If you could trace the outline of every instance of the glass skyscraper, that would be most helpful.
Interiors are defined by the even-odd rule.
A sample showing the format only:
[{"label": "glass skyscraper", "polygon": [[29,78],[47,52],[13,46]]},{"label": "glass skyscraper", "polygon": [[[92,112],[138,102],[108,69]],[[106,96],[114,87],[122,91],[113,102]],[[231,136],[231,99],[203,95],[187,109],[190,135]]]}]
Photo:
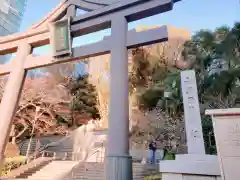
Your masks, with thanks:
[{"label": "glass skyscraper", "polygon": [[18,31],[20,27],[21,22],[23,17],[23,13],[24,13],[27,1],[28,0],[0,0],[0,36],[4,36],[7,35],[12,34]]},{"label": "glass skyscraper", "polygon": [[[23,18],[23,14],[25,11],[27,0],[0,0],[0,36],[4,36],[12,34],[18,32],[20,27],[21,22]],[[10,57],[11,56],[0,56],[0,64],[6,62]]]}]

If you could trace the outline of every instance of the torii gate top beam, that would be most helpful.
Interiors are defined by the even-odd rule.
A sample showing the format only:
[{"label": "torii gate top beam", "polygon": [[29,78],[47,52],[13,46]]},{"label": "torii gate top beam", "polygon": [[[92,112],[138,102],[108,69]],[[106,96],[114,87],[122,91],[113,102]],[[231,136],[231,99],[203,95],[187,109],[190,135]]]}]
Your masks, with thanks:
[{"label": "torii gate top beam", "polygon": [[[126,17],[129,22],[151,16],[162,12],[167,11],[172,9],[173,5],[176,0],[121,0],[110,0],[107,2],[116,2],[109,5],[98,9],[83,15],[78,16],[73,18],[72,24],[71,28],[73,37],[98,31],[110,27],[111,23],[111,19],[115,16],[121,15]],[[44,45],[49,44],[49,33],[48,24],[63,16],[67,9],[71,5],[80,5],[79,0],[65,0],[57,6],[45,19],[38,24],[33,26],[25,32],[12,35],[0,38],[0,54],[7,54],[11,53],[16,52],[17,48],[19,44],[22,39],[27,39],[28,43],[33,47],[36,47]],[[96,2],[99,0],[90,0],[92,1]],[[104,2],[100,0],[99,3]]]},{"label": "torii gate top beam", "polygon": [[[128,22],[129,22],[170,10],[173,8],[173,5],[176,0],[108,0],[108,3],[113,2],[113,4],[107,5],[101,3],[105,0],[90,0],[95,2],[93,8],[100,7],[97,10],[72,18],[71,31],[73,37],[79,36],[84,34],[88,34],[93,32],[111,27],[111,23],[115,17],[121,16],[126,18]],[[24,32],[0,38],[0,54],[8,54],[17,51],[19,45],[23,40],[33,47],[31,48],[42,46],[50,43],[50,34],[48,24],[62,18],[68,14],[69,9],[75,11],[76,6],[80,6],[79,2],[83,1],[88,4],[91,1],[89,0],[65,0],[57,6],[54,11],[50,13],[47,17],[38,24],[34,25]],[[25,64],[25,69],[32,69],[58,63],[94,56],[102,54],[109,53],[111,48],[110,42],[110,38],[106,36],[101,42],[79,47],[73,49],[73,57],[58,59],[56,59],[51,56],[44,56],[36,57],[29,55]],[[127,48],[131,48],[167,40],[172,34],[168,31],[167,27],[161,27],[154,30],[150,30],[143,32],[130,31],[128,34],[128,41],[126,45]],[[12,71],[12,62],[6,64],[0,65],[0,75],[4,75]],[[89,10],[93,7],[88,6]],[[69,8],[73,6],[75,8]]]},{"label": "torii gate top beam", "polygon": [[125,16],[128,21],[129,22],[130,22],[161,13],[167,11],[171,10],[173,7],[174,1],[172,0],[147,0],[149,1],[143,0],[130,0],[126,1],[119,1],[119,2],[88,13],[84,15],[73,18],[72,25],[72,32],[74,36],[77,36],[90,33],[104,29],[109,28],[111,24],[110,25],[111,19],[115,16]]}]

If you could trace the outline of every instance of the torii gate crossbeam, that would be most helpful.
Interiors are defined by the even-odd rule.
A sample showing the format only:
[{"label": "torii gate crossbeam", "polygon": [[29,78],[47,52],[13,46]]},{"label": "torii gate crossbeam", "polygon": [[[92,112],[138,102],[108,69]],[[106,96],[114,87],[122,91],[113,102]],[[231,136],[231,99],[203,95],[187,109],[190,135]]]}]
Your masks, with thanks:
[{"label": "torii gate crossbeam", "polygon": [[[78,47],[73,48],[73,55],[70,57],[63,58],[59,59],[60,60],[54,58],[50,55],[46,55],[36,56],[28,55],[25,61],[24,68],[27,70],[29,70],[42,67],[51,65],[56,64],[78,60],[105,54],[110,53],[111,49],[111,38],[112,37],[108,36],[102,40],[93,44],[86,45]],[[170,36],[171,38],[171,34],[168,31],[167,27],[165,26],[161,26],[163,27],[152,29],[147,31],[137,32],[133,30],[128,31],[127,36],[127,42],[126,46],[128,49],[135,48],[141,46],[160,42],[165,41],[167,41]],[[0,75],[2,75],[9,74],[12,70],[14,66],[13,65],[14,61],[13,61],[8,64],[0,65]]]},{"label": "torii gate crossbeam", "polygon": [[[104,0],[64,0],[50,15],[38,24],[33,26],[25,32],[1,38],[0,39],[0,54],[8,54],[17,51],[17,57],[9,64],[0,65],[0,75],[10,74],[1,103],[0,108],[1,117],[0,124],[0,129],[1,133],[0,140],[0,162],[3,161],[5,148],[12,122],[19,99],[27,70],[59,63],[67,62],[79,59],[98,55],[102,54],[111,53],[110,72],[110,97],[109,120],[108,137],[107,180],[132,180],[132,160],[129,154],[129,142],[128,138],[129,130],[128,93],[128,72],[127,49],[144,45],[152,44],[158,42],[165,41],[172,36],[166,27],[162,27],[142,32],[128,31],[128,22],[140,19],[164,12],[172,9],[174,3],[178,0],[108,0],[109,3],[103,4]],[[68,57],[57,59],[50,56],[44,56],[34,57],[30,54],[32,48],[48,44],[51,35],[48,27],[49,23],[54,22],[68,15],[72,16],[71,32],[73,37],[91,33],[107,28],[111,28],[111,36],[104,38],[102,41],[92,44],[74,48],[72,57]],[[76,7],[80,7],[91,10],[94,10],[86,14],[74,18]]]}]

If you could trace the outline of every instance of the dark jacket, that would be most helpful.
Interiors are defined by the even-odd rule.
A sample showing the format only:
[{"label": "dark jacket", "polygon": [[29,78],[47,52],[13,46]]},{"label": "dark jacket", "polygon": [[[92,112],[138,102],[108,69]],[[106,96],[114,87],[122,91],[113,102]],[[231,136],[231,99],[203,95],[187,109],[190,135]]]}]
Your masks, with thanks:
[{"label": "dark jacket", "polygon": [[156,142],[152,142],[150,143],[149,144],[149,150],[156,151],[157,147],[156,149]]}]

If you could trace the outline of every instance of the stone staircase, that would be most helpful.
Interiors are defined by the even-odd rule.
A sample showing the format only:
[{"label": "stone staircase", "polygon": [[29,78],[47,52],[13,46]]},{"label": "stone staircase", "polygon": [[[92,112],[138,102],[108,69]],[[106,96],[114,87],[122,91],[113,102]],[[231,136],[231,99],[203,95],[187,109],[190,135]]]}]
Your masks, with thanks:
[{"label": "stone staircase", "polygon": [[[73,168],[72,172],[68,174],[70,175],[66,177],[65,176],[64,180],[102,180],[104,179],[104,163],[96,163],[84,162],[86,163],[82,163]],[[145,177],[149,175],[153,175],[157,174],[157,167],[152,165],[146,164],[134,163],[133,166],[133,180],[143,180],[144,178]]]},{"label": "stone staircase", "polygon": [[148,176],[153,175],[159,174],[157,170],[157,165],[143,164],[138,163],[134,163],[133,166],[133,180],[144,180],[144,177]]},{"label": "stone staircase", "polygon": [[7,178],[19,178],[17,179],[24,178],[28,178],[26,177],[30,176],[38,171],[50,163],[51,163],[52,159],[53,158],[41,157],[39,158],[34,160],[29,163],[22,166],[16,169],[15,169],[9,173],[6,177]]},{"label": "stone staircase", "polygon": [[19,178],[27,178],[31,176],[36,173],[36,172],[40,170],[46,166],[50,163],[52,163],[50,161],[46,161],[42,163],[37,166],[34,166],[28,170],[16,177]]},{"label": "stone staircase", "polygon": [[[59,141],[51,141],[52,143],[48,144],[47,148],[44,148],[43,156],[47,157],[52,158],[52,161],[46,165],[41,167],[31,174],[27,174],[27,175],[23,177],[27,180],[103,180],[105,176],[104,168],[105,166],[103,162],[105,153],[105,142],[107,138],[107,132],[94,130],[94,126],[82,126],[73,132],[71,136],[66,137]],[[133,180],[143,180],[145,176],[153,175],[157,174],[157,167],[147,164],[133,163]],[[131,150],[130,152],[134,162],[140,162],[145,154],[148,154],[141,151]],[[26,145],[25,145],[22,149],[26,149]]]},{"label": "stone staircase", "polygon": [[[30,176],[23,176],[14,178],[14,179],[23,180],[103,180],[105,176],[104,171],[104,163],[88,162],[66,161],[53,161],[48,164],[42,167],[42,169],[41,169]],[[144,180],[144,177],[157,174],[157,167],[152,165],[147,164],[133,163],[133,180]],[[9,178],[8,180],[13,179],[13,178]]]},{"label": "stone staircase", "polygon": [[26,179],[31,180],[62,180],[70,171],[71,173],[72,168],[78,164],[78,162],[74,161],[52,161],[51,163],[41,169],[31,176],[30,176]]}]

